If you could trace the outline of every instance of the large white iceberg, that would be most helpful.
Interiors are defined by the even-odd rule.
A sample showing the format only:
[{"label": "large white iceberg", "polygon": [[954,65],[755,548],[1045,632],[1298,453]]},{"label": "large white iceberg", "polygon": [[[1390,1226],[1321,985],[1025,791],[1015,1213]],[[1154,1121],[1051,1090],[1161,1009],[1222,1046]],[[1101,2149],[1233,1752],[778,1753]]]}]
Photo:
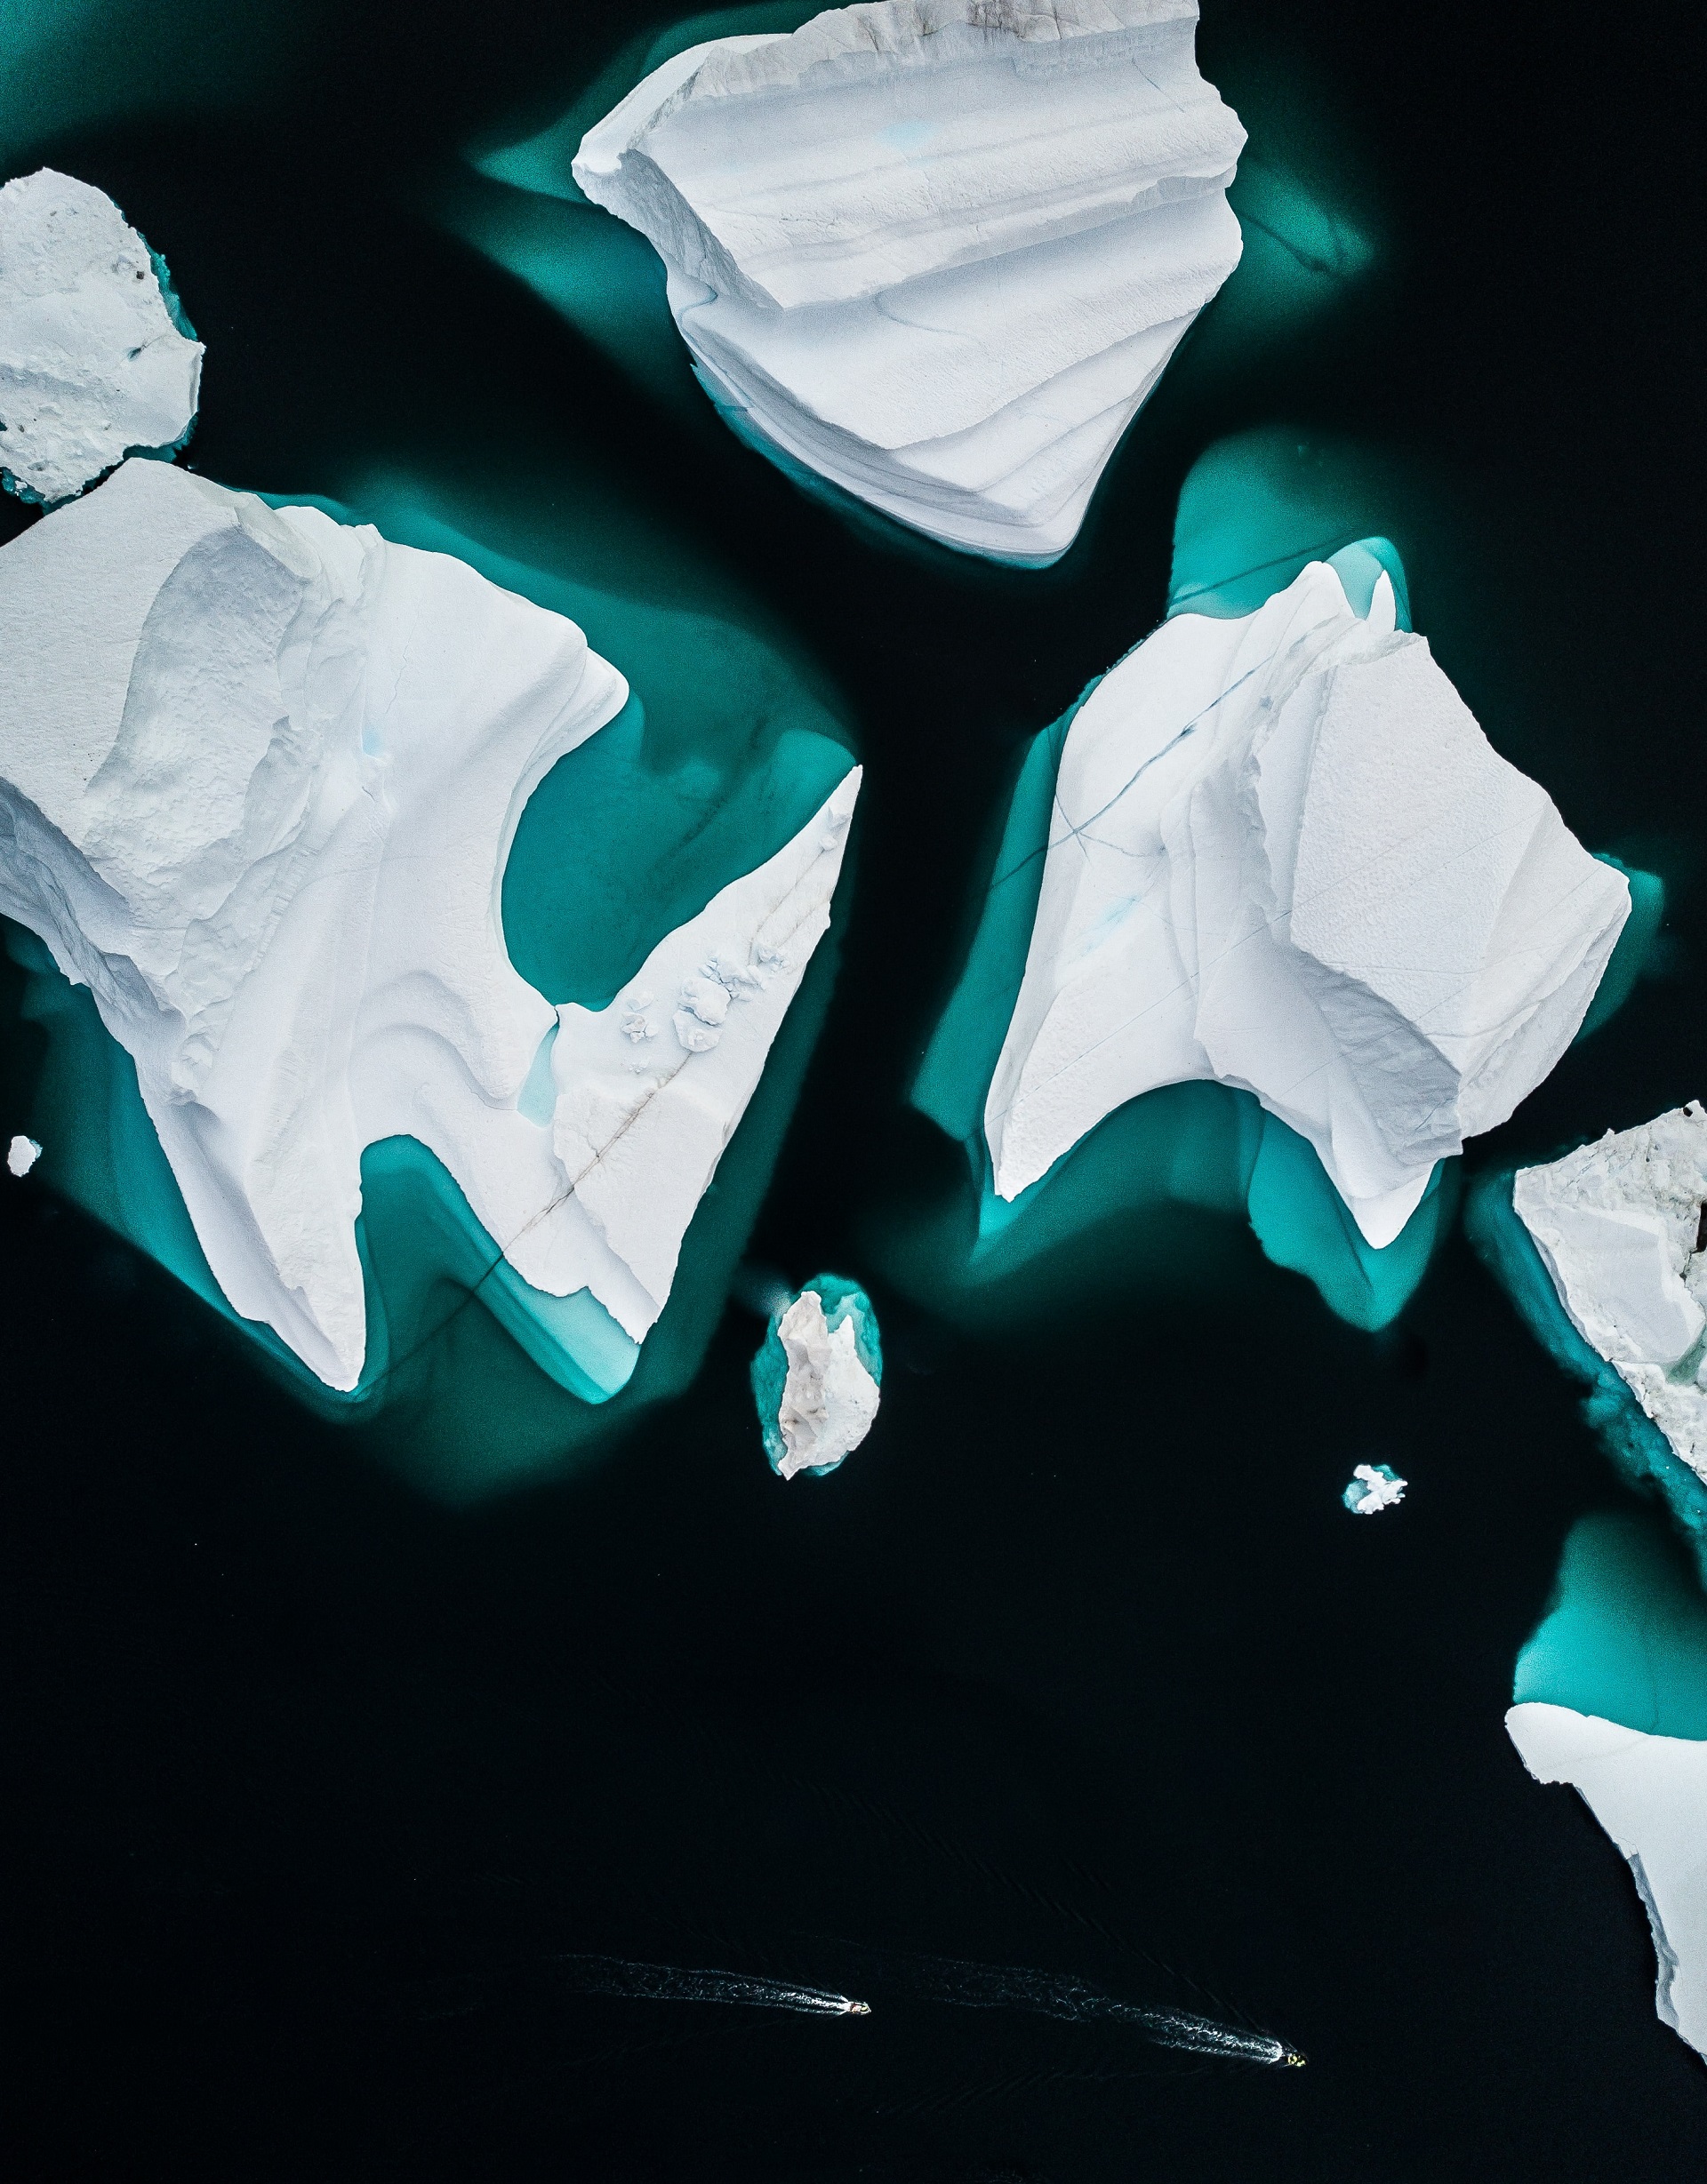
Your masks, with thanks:
[{"label": "large white iceberg", "polygon": [[986,1102],[984,1122],[997,1195],[1013,1200],[1116,1107],[1156,1086],[1202,1077],[1243,1087],[1311,1144],[1370,1244],[1389,1244],[1420,1202],[1435,1164],[1505,1119],[1554,1065],[1579,1027],[1629,910],[1626,880],[1582,849],[1543,791],[1497,756],[1421,637],[1398,629],[1390,579],[1376,580],[1366,619],[1353,611],[1334,566],[1315,562],[1254,614],[1234,620],[1177,614],[1106,676],[1076,713],[1062,752],[1050,839],[1023,980]]},{"label": "large white iceberg", "polygon": [[148,245],[101,190],[45,167],[0,187],[0,463],[12,489],[49,503],[74,495],[133,450],[165,450],[182,444],[196,417],[204,347],[183,333],[171,312]]},{"label": "large white iceberg", "polygon": [[1225,200],[1245,132],[1194,62],[1196,0],[878,0],[821,14],[790,35],[731,36],[693,47],[658,68],[584,138],[573,172],[584,194],[646,235],[667,264],[669,305],[710,396],[757,442],[945,544],[1024,564],[1052,562],[1071,544],[1103,465],[1189,326],[1238,262],[1240,228]]},{"label": "large white iceberg", "polygon": [[1648,1917],[1657,1961],[1656,2010],[1660,2019],[1707,2056],[1707,1741],[1649,1733],[1553,1704],[1532,1701],[1514,1705],[1506,1715],[1507,1731],[1530,1773],[1541,1783],[1570,1782],[1628,1860]]},{"label": "large white iceberg", "polygon": [[1675,1452],[1707,1480],[1707,1250],[1701,1249],[1707,1197],[1707,1111],[1695,1101],[1630,1131],[1612,1132],[1553,1163],[1517,1172],[1512,1203],[1537,1246],[1567,1314],[1588,1344],[1622,1376]]},{"label": "large white iceberg", "polygon": [[791,843],[657,946],[635,990],[600,1011],[550,1004],[509,963],[499,915],[503,868],[522,808],[547,770],[620,711],[628,686],[572,622],[501,590],[450,556],[400,547],[307,507],[272,508],[156,461],[132,461],[0,552],[0,911],[35,929],[135,1060],[140,1086],[213,1273],[236,1311],[268,1325],[325,1383],[353,1388],[365,1356],[365,1287],[355,1234],[365,1147],[408,1135],[437,1154],[485,1229],[527,1284],[558,1298],[586,1288],[637,1342],[663,1308],[683,1234],[758,1079],[768,1048],[827,922],[860,775],[854,769]]}]

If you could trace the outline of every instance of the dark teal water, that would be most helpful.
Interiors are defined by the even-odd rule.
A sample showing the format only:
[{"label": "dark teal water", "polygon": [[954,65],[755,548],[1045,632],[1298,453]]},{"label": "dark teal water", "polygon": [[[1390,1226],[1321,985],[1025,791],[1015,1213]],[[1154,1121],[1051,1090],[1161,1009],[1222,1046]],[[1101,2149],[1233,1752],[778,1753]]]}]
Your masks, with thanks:
[{"label": "dark teal water", "polygon": [[[32,11],[0,104],[7,171],[51,161],[107,188],[163,254],[210,355],[193,464],[226,483],[430,507],[491,551],[677,610],[737,602],[866,758],[856,900],[823,1030],[746,1252],[795,1282],[829,1267],[870,1289],[884,1331],[884,1410],[870,1442],[830,1480],[780,1484],[763,1461],[746,1374],[763,1323],[731,1305],[686,1392],[643,1410],[578,1476],[453,1512],[306,1411],[172,1280],[42,1188],[0,1193],[8,1392],[5,1535],[15,2099],[8,2168],[25,2176],[574,2176],[595,2180],[1169,2180],[1694,2177],[1707,2129],[1707,2077],[1653,2013],[1651,1948],[1624,1865],[1572,1795],[1530,1782],[1502,1730],[1515,1666],[1581,1517],[1635,1509],[1558,1370],[1453,1224],[1410,1301],[1379,1334],[1349,1326],[1228,1212],[1189,1205],[1078,1231],[990,1309],[952,1309],[890,1251],[903,1221],[956,1218],[966,1157],[906,1100],[968,938],[968,876],[995,838],[1028,741],[1165,612],[1176,496],[1206,447],[1280,426],[1358,480],[1352,521],[1400,552],[1414,618],[1502,751],[1544,783],[1582,838],[1665,877],[1669,908],[1653,975],[1465,1164],[1474,1178],[1703,1092],[1696,653],[1688,596],[1700,452],[1687,282],[1697,221],[1682,12],[1649,13],[1611,42],[1602,13],[1567,10],[1539,32],[1468,6],[1209,8],[1203,61],[1254,130],[1246,225],[1268,239],[1179,356],[1058,568],[1024,576],[879,540],[801,495],[719,427],[667,348],[637,370],[468,240],[474,214],[518,212],[456,154],[547,124],[646,22],[639,11],[492,4],[255,11],[252,42],[177,10]],[[1310,2054],[1304,2072],[1235,2068],[1135,2047],[1114,2028],[924,2003],[894,1951],[1076,1974],[1131,2001],[1270,2028]],[[866,1995],[870,2018],[819,2020],[583,1995],[552,1975],[554,1952],[718,1967]],[[1413,1483],[1400,1511],[1354,1524],[1337,1496],[1358,1460],[1389,1460]],[[4,1094],[20,1110],[42,1057],[36,1034],[7,1030]]]}]

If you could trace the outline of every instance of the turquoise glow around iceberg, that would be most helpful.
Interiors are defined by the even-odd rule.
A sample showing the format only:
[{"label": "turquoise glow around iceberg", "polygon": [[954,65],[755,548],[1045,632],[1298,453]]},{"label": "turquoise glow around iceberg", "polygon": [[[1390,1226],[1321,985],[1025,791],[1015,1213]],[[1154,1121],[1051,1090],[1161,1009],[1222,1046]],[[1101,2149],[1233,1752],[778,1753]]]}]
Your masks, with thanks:
[{"label": "turquoise glow around iceberg", "polygon": [[[780,1471],[788,1452],[779,1425],[779,1414],[788,1375],[788,1357],[778,1332],[782,1316],[801,1293],[815,1292],[820,1299],[827,1330],[833,1334],[845,1322],[853,1321],[856,1355],[873,1381],[882,1386],[883,1361],[878,1324],[870,1297],[859,1284],[832,1274],[817,1274],[802,1284],[800,1291],[782,1300],[772,1312],[765,1340],[751,1364],[750,1379],[766,1455],[773,1469]],[[840,1459],[834,1464],[805,1467],[805,1476],[826,1476],[839,1468]]]},{"label": "turquoise glow around iceberg", "polygon": [[1596,1513],[1578,1520],[1566,1540],[1548,1612],[1519,1654],[1512,1700],[1546,1702],[1603,1718],[1648,1734],[1707,1740],[1707,1596],[1663,1523],[1639,1511]]},{"label": "turquoise glow around iceberg", "polygon": [[[364,1154],[357,1238],[367,1292],[367,1358],[351,1395],[329,1392],[267,1331],[233,1315],[212,1278],[140,1097],[131,1057],[106,1035],[86,989],[71,988],[32,935],[9,928],[8,944],[28,974],[23,1013],[48,1035],[31,1110],[49,1183],[163,1265],[242,1332],[271,1372],[321,1414],[362,1428],[377,1452],[434,1493],[457,1501],[555,1469],[610,1436],[640,1406],[676,1395],[696,1372],[782,1140],[830,992],[851,870],[845,873],[834,920],[775,1038],[763,1076],[688,1230],[668,1306],[642,1347],[586,1292],[554,1298],[517,1276],[436,1158],[413,1140],[394,1137]],[[666,541],[624,536],[614,522],[578,554],[550,552],[526,516],[519,523],[395,473],[321,506],[340,521],[373,521],[389,538],[464,559],[493,581],[576,620],[596,651],[625,665],[634,692],[623,713],[560,761],[528,800],[509,852],[501,899],[506,944],[520,972],[554,1003],[605,1005],[663,934],[693,917],[721,888],[770,858],[796,834],[854,764],[845,733],[805,674],[760,629],[722,579],[698,572]],[[562,572],[597,565],[607,589]]]}]

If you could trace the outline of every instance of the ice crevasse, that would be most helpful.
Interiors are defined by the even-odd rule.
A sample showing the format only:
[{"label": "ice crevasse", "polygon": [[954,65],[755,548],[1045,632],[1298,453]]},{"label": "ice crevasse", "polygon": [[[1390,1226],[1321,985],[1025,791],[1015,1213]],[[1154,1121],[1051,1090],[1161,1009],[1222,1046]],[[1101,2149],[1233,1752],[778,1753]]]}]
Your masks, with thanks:
[{"label": "ice crevasse", "polygon": [[632,1342],[643,1340],[668,1298],[682,1240],[828,920],[860,777],[854,768],[786,846],[663,938],[608,1007],[552,1006],[509,961],[499,909],[507,852],[527,798],[552,765],[621,710],[628,685],[571,621],[501,589],[461,562],[141,460],[0,551],[0,911],[38,933],[135,1061],[139,1086],[215,1279],[237,1314],[267,1325],[329,1388],[356,1388],[365,1348],[365,1283],[356,1233],[365,1147],[411,1136],[439,1158],[488,1236],[524,1281],[552,1298],[588,1291]]},{"label": "ice crevasse", "polygon": [[1625,877],[1583,850],[1544,792],[1496,754],[1421,637],[1398,627],[1391,580],[1380,574],[1363,615],[1351,605],[1335,566],[1317,562],[1249,616],[1175,615],[1096,684],[1074,715],[1062,750],[1041,886],[1023,977],[985,1103],[984,1127],[997,1196],[1015,1199],[1116,1107],[1160,1085],[1202,1078],[1241,1087],[1310,1143],[1370,1245],[1389,1244],[1420,1203],[1436,1164],[1505,1119],[1551,1068],[1580,1026],[1630,909]]},{"label": "ice crevasse", "polygon": [[786,468],[806,472],[946,545],[1019,564],[1046,564],[1070,546],[1111,452],[1192,322],[1238,264],[1241,233],[1225,195],[1245,140],[1238,120],[1196,68],[1195,0],[876,0],[818,15],[792,33],[725,37],[692,47],[658,67],[583,138],[573,171],[581,190],[648,237],[667,265],[669,303],[706,389],[733,428]]}]

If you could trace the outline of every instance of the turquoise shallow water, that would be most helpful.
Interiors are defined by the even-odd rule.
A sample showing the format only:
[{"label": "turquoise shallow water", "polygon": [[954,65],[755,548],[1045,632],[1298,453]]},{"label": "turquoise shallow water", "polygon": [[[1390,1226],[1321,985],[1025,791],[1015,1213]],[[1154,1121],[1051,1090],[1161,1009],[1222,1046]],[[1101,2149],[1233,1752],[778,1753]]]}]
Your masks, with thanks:
[{"label": "turquoise shallow water", "polygon": [[[1681,28],[1657,16],[1628,42],[1435,1],[1400,18],[1211,6],[1201,44],[1270,172],[1300,177],[1318,209],[1270,261],[1309,308],[1270,309],[1256,249],[1176,359],[1058,568],[1021,575],[851,527],[734,439],[652,324],[627,322],[628,269],[589,296],[549,223],[588,210],[468,165],[562,117],[622,50],[670,31],[663,12],[381,4],[245,18],[241,38],[175,0],[136,0],[92,66],[82,14],[56,10],[52,60],[4,78],[7,156],[100,181],[162,252],[211,356],[192,462],[210,476],[440,527],[517,572],[695,632],[685,665],[641,692],[591,805],[628,786],[707,852],[783,816],[792,759],[865,761],[856,880],[834,977],[802,1003],[690,1241],[706,1259],[620,1395],[596,1407],[558,1388],[485,1305],[449,1308],[380,1431],[328,1421],[54,1172],[72,1158],[147,1196],[135,1140],[73,1133],[0,1201],[15,1932],[19,2165],[105,2177],[168,2164],[178,2176],[730,2178],[742,2184],[1127,2184],[1133,2174],[1416,2184],[1479,2175],[1694,2180],[1705,2116],[1699,2066],[1653,2015],[1652,1944],[1624,1863],[1576,1799],[1535,1788],[1500,1724],[1583,1520],[1671,1524],[1643,1460],[1618,1468],[1574,1380],[1471,1248],[1447,1172],[1425,1268],[1375,1330],[1263,1250],[1247,1203],[1268,1150],[1246,1102],[1158,1093],[982,1249],[999,1278],[969,1286],[980,1178],[909,1095],[961,972],[1026,753],[1170,604],[1175,508],[1205,455],[1257,436],[1318,452],[1342,542],[1382,535],[1402,560],[1414,618],[1501,750],[1546,785],[1580,838],[1664,882],[1660,932],[1623,1004],[1463,1166],[1462,1208],[1503,1172],[1698,1095],[1705,1083],[1694,632],[1652,572],[1689,567],[1697,395],[1673,282],[1697,227],[1687,174],[1652,164],[1691,123]],[[786,1488],[764,1461],[749,1371],[764,1331],[741,1265],[792,1286],[825,1266],[861,1281],[883,1324],[884,1404],[869,1442],[831,1478]],[[1244,2072],[1136,2053],[1113,2029],[921,2002],[907,1956],[1019,1967],[1296,2039],[1308,2069]],[[1664,1649],[1667,1719],[1695,1718],[1687,1563],[1647,1548],[1599,1561],[1551,1690],[1623,1703],[1630,1628]],[[870,1997],[869,2020],[778,2020],[565,1992],[556,1953],[750,1972]],[[38,1096],[103,1097],[100,1050],[49,1043],[7,958],[0,1085],[16,1128]],[[447,1202],[405,1163],[372,1193],[373,1262],[408,1264]],[[448,213],[478,201],[533,220],[534,268],[513,270]],[[1388,1462],[1411,1483],[1399,1508],[1352,1520],[1339,1498],[1356,1462]],[[642,916],[559,965],[596,990],[639,941]],[[698,676],[707,623],[733,631],[730,676]],[[753,676],[751,716],[693,706]]]}]

